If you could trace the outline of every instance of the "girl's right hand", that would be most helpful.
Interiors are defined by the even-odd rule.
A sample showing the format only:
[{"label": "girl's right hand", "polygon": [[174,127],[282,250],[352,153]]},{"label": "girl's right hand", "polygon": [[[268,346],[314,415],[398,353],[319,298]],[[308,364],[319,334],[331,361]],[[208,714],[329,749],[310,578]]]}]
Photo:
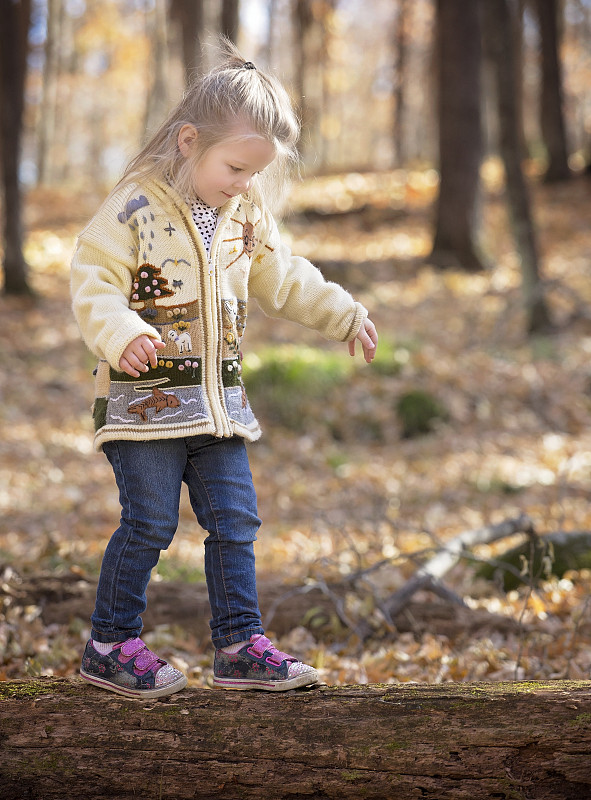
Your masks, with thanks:
[{"label": "girl's right hand", "polygon": [[355,356],[355,345],[357,338],[361,342],[364,358],[367,363],[371,363],[376,355],[378,340],[378,335],[375,326],[371,320],[365,318],[362,322],[360,329],[355,338],[349,342],[349,352],[351,356]]},{"label": "girl's right hand", "polygon": [[149,370],[150,366],[157,367],[157,350],[166,347],[165,343],[146,335],[140,335],[129,344],[125,349],[119,361],[119,366],[122,371],[135,378],[139,377],[141,372],[145,373]]}]

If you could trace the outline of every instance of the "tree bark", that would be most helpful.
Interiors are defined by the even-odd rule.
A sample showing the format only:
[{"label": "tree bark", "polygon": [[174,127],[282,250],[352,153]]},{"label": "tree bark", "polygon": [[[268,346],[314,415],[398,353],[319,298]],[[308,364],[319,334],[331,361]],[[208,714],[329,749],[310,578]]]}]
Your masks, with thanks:
[{"label": "tree bark", "polygon": [[239,30],[239,0],[222,0],[220,19],[220,33],[236,44]]},{"label": "tree bark", "polygon": [[563,95],[561,67],[559,48],[559,28],[558,23],[559,5],[556,0],[536,0],[535,4],[540,28],[541,42],[541,96],[540,109],[542,134],[548,157],[548,164],[544,181],[551,182],[567,180],[572,176],[568,163],[568,154],[563,107]]},{"label": "tree bark", "polygon": [[540,273],[537,241],[528,190],[521,166],[521,153],[520,125],[515,95],[515,71],[514,50],[510,35],[514,29],[512,19],[512,7],[509,0],[498,0],[493,3],[485,2],[485,41],[494,72],[496,87],[499,122],[499,147],[506,174],[506,187],[512,228],[517,250],[521,260],[522,288],[527,319],[526,328],[529,333],[550,332],[553,328],[544,296]]},{"label": "tree bark", "polygon": [[191,85],[197,75],[203,71],[204,53],[203,55],[204,19],[204,0],[171,0],[171,17],[176,20],[179,26],[182,45],[182,52],[186,86]]},{"label": "tree bark", "polygon": [[392,39],[393,59],[393,71],[394,75],[393,90],[393,166],[403,166],[407,160],[405,148],[404,127],[405,96],[407,77],[408,35],[409,23],[408,19],[409,5],[408,0],[399,0]]},{"label": "tree bark", "polygon": [[441,268],[456,268],[477,272],[484,267],[479,245],[480,215],[480,180],[479,171],[482,155],[481,108],[481,40],[480,3],[473,0],[437,0],[437,38],[440,187],[437,208],[437,220],[433,247],[429,260]]},{"label": "tree bark", "polygon": [[145,127],[148,135],[155,131],[168,111],[168,39],[167,0],[155,0],[152,11],[147,16],[150,26],[147,31],[148,37],[151,41],[151,54],[150,61],[151,65],[150,82],[146,98]]},{"label": "tree bark", "polygon": [[19,172],[24,106],[24,93],[28,47],[27,43],[31,6],[30,0],[0,0],[1,23],[0,28],[0,127],[1,165],[4,201],[4,290],[7,294],[22,295],[32,295],[27,278],[27,267],[23,253],[22,200]]},{"label": "tree bark", "polygon": [[328,687],[270,695],[264,693],[188,690],[158,701],[134,701],[96,690],[76,678],[17,681],[0,684],[0,782],[3,800],[49,800],[83,796],[89,800],[146,798],[164,800],[229,800],[314,798],[318,800],[407,800],[416,796],[436,800],[526,800],[580,800],[591,796],[589,753],[591,746],[591,687],[585,682]]},{"label": "tree bark", "polygon": [[310,131],[313,127],[313,114],[307,89],[308,79],[310,68],[309,39],[314,21],[311,5],[311,0],[291,0],[291,12],[293,35],[294,67],[294,88],[295,100],[300,113],[303,134],[298,143],[300,154],[304,155],[304,139],[310,137]]},{"label": "tree bark", "polygon": [[60,31],[62,11],[62,0],[48,0],[47,7],[47,28],[44,52],[45,56],[43,71],[42,93],[40,113],[37,127],[38,131],[37,140],[37,185],[42,186],[52,184],[51,151],[55,140],[56,130],[56,120],[58,107],[57,96],[57,88],[60,70]]}]

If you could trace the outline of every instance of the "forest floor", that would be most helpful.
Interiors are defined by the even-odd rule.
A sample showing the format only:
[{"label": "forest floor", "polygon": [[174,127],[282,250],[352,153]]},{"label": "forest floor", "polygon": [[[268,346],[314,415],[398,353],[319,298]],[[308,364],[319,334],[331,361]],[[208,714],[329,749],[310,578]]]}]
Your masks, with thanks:
[{"label": "forest floor", "polygon": [[[553,335],[526,337],[520,290],[521,278],[496,167],[489,165],[483,214],[489,271],[472,275],[435,269],[428,265],[437,177],[430,171],[354,174],[307,180],[294,189],[284,234],[295,252],[320,263],[328,277],[343,284],[369,308],[380,333],[379,356],[372,366],[303,328],[265,318],[252,303],[244,344],[246,389],[265,430],[262,440],[249,447],[263,525],[257,546],[259,585],[343,586],[341,607],[318,622],[301,592],[288,601],[302,606],[301,623],[281,633],[279,644],[316,665],[327,683],[589,678],[591,671],[591,571],[581,569],[545,575],[535,588],[525,585],[508,591],[476,575],[477,561],[463,560],[443,580],[476,613],[482,610],[510,623],[467,628],[465,615],[443,632],[429,617],[401,632],[384,621],[379,600],[402,586],[425,557],[458,533],[527,513],[538,533],[591,531],[591,233],[590,181],[580,177],[560,186],[532,185],[546,295],[557,327]],[[27,253],[36,303],[0,296],[3,325],[0,369],[0,679],[43,674],[74,675],[89,630],[87,601],[67,621],[47,623],[41,602],[20,601],[18,587],[42,574],[95,582],[104,548],[119,516],[113,477],[104,457],[93,451],[90,413],[94,360],[82,344],[69,308],[68,266],[77,233],[93,211],[96,198],[37,191],[27,199]],[[211,644],[181,628],[173,618],[146,632],[146,641],[187,672],[192,686],[207,686],[211,678]],[[153,580],[203,584],[202,532],[194,524],[187,499],[183,498],[180,529],[170,550],[164,554]],[[405,438],[396,403],[404,392],[428,392],[441,410],[429,433]],[[354,629],[359,620],[370,620],[376,634],[363,644]],[[446,603],[423,592],[413,614]],[[476,559],[498,557],[501,544],[475,548]],[[364,579],[353,588],[346,585],[353,572]]]}]

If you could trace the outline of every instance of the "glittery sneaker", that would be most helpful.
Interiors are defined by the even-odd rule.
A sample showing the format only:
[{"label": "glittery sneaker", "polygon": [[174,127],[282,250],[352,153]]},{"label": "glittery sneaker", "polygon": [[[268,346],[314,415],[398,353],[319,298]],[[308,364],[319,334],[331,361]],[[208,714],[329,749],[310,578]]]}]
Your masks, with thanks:
[{"label": "glittery sneaker", "polygon": [[95,650],[91,639],[87,642],[80,671],[81,677],[95,685],[131,698],[152,698],[169,695],[183,689],[187,683],[187,677],[151,652],[140,638],[132,638],[120,644],[115,645],[111,653],[104,655]]},{"label": "glittery sneaker", "polygon": [[246,690],[253,689],[271,691],[284,691],[316,683],[318,679],[318,673],[314,668],[301,662],[296,658],[278,650],[266,636],[256,633],[237,653],[227,653],[222,650],[217,650],[215,656],[213,686],[221,688]]}]

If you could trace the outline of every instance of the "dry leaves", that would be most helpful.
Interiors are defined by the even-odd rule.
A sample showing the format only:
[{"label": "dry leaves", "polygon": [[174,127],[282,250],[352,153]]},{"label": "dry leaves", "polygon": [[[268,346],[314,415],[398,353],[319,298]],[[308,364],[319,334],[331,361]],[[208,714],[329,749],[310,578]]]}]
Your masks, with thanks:
[{"label": "dry leaves", "polygon": [[[263,525],[257,549],[260,581],[270,574],[291,583],[309,580],[341,581],[386,559],[386,565],[370,574],[364,592],[345,591],[343,609],[350,620],[372,619],[378,636],[364,645],[335,617],[321,628],[298,627],[279,639],[281,648],[295,650],[318,667],[328,683],[493,680],[564,677],[589,678],[591,666],[591,575],[583,570],[505,595],[492,584],[475,581],[473,567],[462,563],[447,576],[447,583],[476,613],[482,609],[518,624],[518,628],[466,632],[462,622],[441,632],[427,619],[403,632],[390,630],[380,615],[379,599],[403,584],[416,568],[411,555],[427,552],[456,533],[526,512],[540,532],[590,530],[591,435],[589,431],[591,327],[583,317],[549,337],[528,340],[523,334],[519,287],[520,275],[498,186],[492,179],[485,209],[485,234],[493,269],[487,274],[440,273],[422,262],[430,250],[432,200],[436,191],[436,174],[397,172],[385,175],[350,175],[306,182],[294,195],[293,214],[284,227],[295,252],[326,262],[331,279],[339,280],[370,308],[381,335],[381,356],[375,370],[357,361],[345,382],[336,382],[321,402],[302,399],[300,428],[286,429],[264,418],[265,437],[250,450]],[[0,557],[3,585],[0,597],[0,679],[38,673],[62,675],[74,673],[89,627],[88,619],[73,617],[69,626],[44,624],[42,606],[21,606],[13,594],[19,576],[44,571],[96,577],[104,547],[118,518],[117,498],[108,464],[91,448],[92,359],[83,347],[69,309],[67,267],[78,223],[65,228],[31,230],[26,250],[39,300],[35,306],[0,297],[3,326],[0,396]],[[550,303],[558,324],[591,307],[588,185],[581,177],[565,187],[535,187],[535,205]],[[264,357],[265,347],[316,346],[349,359],[344,346],[325,343],[312,333],[251,310],[244,349]],[[211,651],[178,628],[172,618],[169,625],[147,633],[145,639],[189,674],[192,685],[209,685]],[[434,393],[449,413],[427,437],[402,440],[395,410],[396,397],[416,387]],[[178,538],[161,562],[165,577],[198,578],[202,569],[202,538],[184,499]],[[498,555],[497,545],[479,549],[481,559]],[[42,218],[31,199],[30,219]]]}]

